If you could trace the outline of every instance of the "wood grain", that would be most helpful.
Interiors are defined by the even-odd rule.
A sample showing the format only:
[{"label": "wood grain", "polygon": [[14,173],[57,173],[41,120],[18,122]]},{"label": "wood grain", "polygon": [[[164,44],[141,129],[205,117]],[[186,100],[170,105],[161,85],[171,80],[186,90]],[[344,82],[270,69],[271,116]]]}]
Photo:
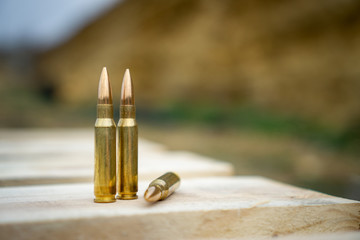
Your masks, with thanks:
[{"label": "wood grain", "polygon": [[86,183],[37,186],[10,187],[0,188],[0,231],[1,239],[41,239],[45,238],[58,239],[113,239],[126,238],[149,239],[169,238],[176,239],[207,238],[219,239],[223,238],[260,237],[274,237],[300,234],[331,233],[335,232],[359,230],[360,218],[360,202],[331,196],[324,194],[294,187],[259,177],[211,177],[207,178],[184,179],[179,190],[165,201],[149,204],[144,201],[141,195],[149,182],[140,182],[139,189],[140,199],[130,201],[120,201],[110,204],[93,204],[92,184]]},{"label": "wood grain", "polygon": [[[77,182],[91,182],[93,178],[94,156],[94,134],[92,129],[53,129],[49,130],[41,129],[33,130],[0,130],[0,186],[7,186],[41,184],[66,183]],[[175,171],[184,178],[198,177],[203,176],[228,176],[233,174],[234,170],[231,164],[218,161],[192,153],[184,151],[169,151],[163,146],[143,139],[139,139],[139,176],[140,180],[151,180],[159,176],[168,171]]]}]

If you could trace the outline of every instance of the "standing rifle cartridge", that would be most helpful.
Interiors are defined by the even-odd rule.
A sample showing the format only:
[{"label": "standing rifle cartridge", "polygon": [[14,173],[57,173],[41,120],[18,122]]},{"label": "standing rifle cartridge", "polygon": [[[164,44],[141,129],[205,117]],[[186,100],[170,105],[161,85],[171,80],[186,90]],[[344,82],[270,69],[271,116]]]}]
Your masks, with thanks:
[{"label": "standing rifle cartridge", "polygon": [[148,189],[145,191],[144,196],[145,200],[149,202],[153,202],[166,199],[169,196],[177,189],[179,188],[180,184],[180,178],[175,173],[171,172],[168,172],[156,179],[150,183]]},{"label": "standing rifle cartridge", "polygon": [[115,197],[116,191],[116,126],[113,117],[113,110],[111,86],[108,77],[106,68],[104,67],[101,74],[98,91],[97,112],[97,117],[95,125],[95,160],[94,183],[94,193],[95,197],[94,202],[102,202],[104,203],[116,201]]},{"label": "standing rifle cartridge", "polygon": [[126,69],[123,80],[122,85],[120,107],[120,118],[117,126],[118,136],[118,151],[117,188],[117,198],[125,200],[137,199],[138,183],[138,128],[135,117],[136,112],[132,80],[131,79],[129,69]]}]

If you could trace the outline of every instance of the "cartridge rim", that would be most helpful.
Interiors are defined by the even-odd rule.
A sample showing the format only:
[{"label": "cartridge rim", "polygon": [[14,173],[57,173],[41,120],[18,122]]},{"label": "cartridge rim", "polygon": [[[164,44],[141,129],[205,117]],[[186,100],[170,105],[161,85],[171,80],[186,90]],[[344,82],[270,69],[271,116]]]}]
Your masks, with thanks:
[{"label": "cartridge rim", "polygon": [[98,197],[94,199],[94,202],[99,203],[108,203],[115,202],[116,200],[115,196],[110,196],[108,197]]},{"label": "cartridge rim", "polygon": [[129,200],[138,199],[138,197],[136,193],[134,194],[121,194],[116,197],[117,199],[124,200]]}]

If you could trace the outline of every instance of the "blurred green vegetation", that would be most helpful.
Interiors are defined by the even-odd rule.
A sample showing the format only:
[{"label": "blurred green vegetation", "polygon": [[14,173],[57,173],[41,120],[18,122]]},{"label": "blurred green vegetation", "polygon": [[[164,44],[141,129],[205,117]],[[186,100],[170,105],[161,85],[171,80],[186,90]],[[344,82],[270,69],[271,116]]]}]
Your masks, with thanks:
[{"label": "blurred green vegetation", "polygon": [[261,133],[274,135],[278,136],[283,135],[299,138],[317,144],[321,147],[326,147],[331,148],[337,151],[343,151],[355,154],[360,154],[360,149],[357,147],[360,146],[360,124],[349,128],[340,130],[314,121],[306,120],[296,117],[273,112],[253,106],[246,105],[246,106],[237,105],[231,106],[227,105],[207,104],[198,104],[181,102],[183,103],[173,103],[158,109],[151,109],[141,108],[139,112],[139,117],[148,122],[155,124],[171,123],[192,124],[204,125],[209,127],[222,128],[233,128],[241,130],[249,130]]},{"label": "blurred green vegetation", "polygon": [[13,86],[8,86],[5,88],[0,88],[0,93],[2,100],[0,103],[1,112],[0,119],[0,127],[12,127],[16,128],[23,127],[37,127],[41,128],[48,127],[90,127],[94,121],[93,119],[96,113],[96,107],[94,110],[94,105],[96,105],[96,99],[91,103],[73,105],[57,102],[43,94],[27,87],[21,86],[11,87]]},{"label": "blurred green vegetation", "polygon": [[[327,126],[319,122],[302,119],[297,117],[263,109],[255,106],[245,105],[225,105],[210,103],[170,102],[156,108],[138,105],[138,117],[140,121],[150,124],[163,126],[176,124],[187,125],[199,125],[207,127],[220,129],[224,128],[251,131],[264,134],[278,136],[289,136],[301,139],[332,150],[349,154],[360,155],[360,123],[345,129],[336,129],[332,126]],[[93,103],[73,104],[72,105],[59,103],[48,98],[44,94],[40,94],[27,88],[16,87],[7,89],[0,89],[3,101],[0,102],[0,106],[3,114],[0,117],[2,127],[51,127],[55,126],[62,127],[83,127],[92,126],[93,119],[96,113],[96,98]],[[114,107],[115,116],[119,117],[118,108]]]}]

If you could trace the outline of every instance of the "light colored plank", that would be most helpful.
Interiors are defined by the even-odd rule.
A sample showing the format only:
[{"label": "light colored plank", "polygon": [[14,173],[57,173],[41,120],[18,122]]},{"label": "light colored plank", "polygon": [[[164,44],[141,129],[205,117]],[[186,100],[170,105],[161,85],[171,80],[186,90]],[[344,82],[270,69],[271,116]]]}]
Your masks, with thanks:
[{"label": "light colored plank", "polygon": [[[0,186],[61,183],[72,182],[91,182],[93,178],[94,156],[94,142],[92,129],[54,129],[50,130],[0,130]],[[188,152],[180,151],[169,151],[163,146],[140,138],[139,143],[139,176],[140,180],[150,180],[155,178],[168,171],[174,171],[186,178],[205,176],[225,176],[232,175],[234,170],[231,164],[219,161]]]},{"label": "light colored plank", "polygon": [[[183,180],[179,190],[174,194],[164,201],[153,204],[147,204],[141,196],[138,200],[120,201],[110,204],[93,204],[92,183],[15,187],[0,188],[0,233],[3,239],[38,239],[50,237],[53,239],[108,239],[131,238],[155,239],[164,238],[186,239],[193,238],[229,238],[252,237],[268,237],[283,236],[293,234],[328,233],[342,231],[358,230],[360,221],[360,202],[331,196],[308,190],[297,188],[258,177],[213,177],[209,178],[189,179]],[[139,195],[143,194],[148,182],[141,182],[139,186]]]},{"label": "light colored plank", "polygon": [[330,233],[320,234],[300,235],[301,236],[295,235],[297,236],[291,235],[292,236],[279,237],[275,239],[278,240],[340,240],[338,239],[345,240],[359,240],[360,238],[360,233],[359,231],[353,232],[340,232],[334,233],[328,234]]}]

